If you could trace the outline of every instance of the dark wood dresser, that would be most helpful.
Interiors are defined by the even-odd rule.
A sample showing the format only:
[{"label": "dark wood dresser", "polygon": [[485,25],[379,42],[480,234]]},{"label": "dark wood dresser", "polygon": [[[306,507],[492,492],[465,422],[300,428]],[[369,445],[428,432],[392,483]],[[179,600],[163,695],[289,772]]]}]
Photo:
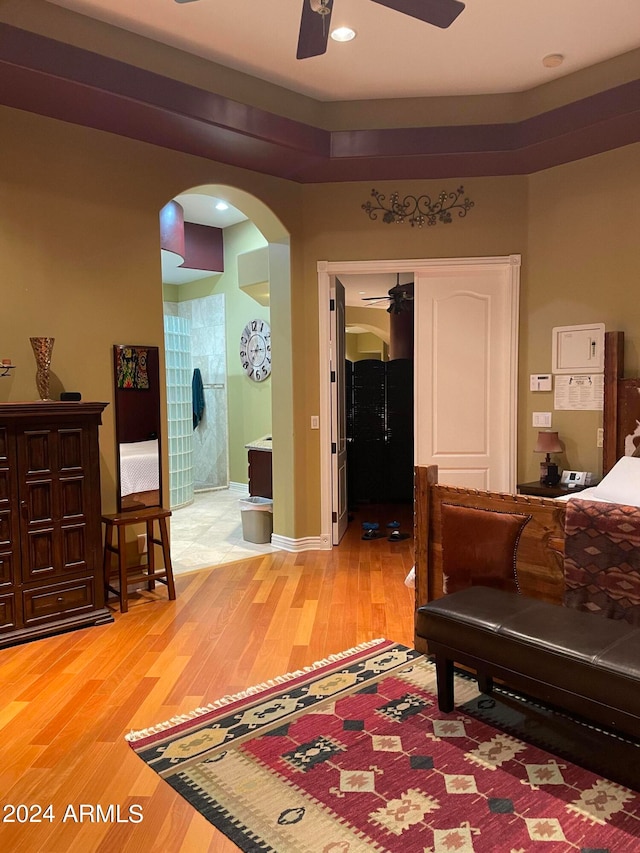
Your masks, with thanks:
[{"label": "dark wood dresser", "polygon": [[104,585],[102,577],[101,512],[98,430],[106,403],[48,402],[0,403],[0,648],[71,629],[113,621],[111,613],[104,605]]}]

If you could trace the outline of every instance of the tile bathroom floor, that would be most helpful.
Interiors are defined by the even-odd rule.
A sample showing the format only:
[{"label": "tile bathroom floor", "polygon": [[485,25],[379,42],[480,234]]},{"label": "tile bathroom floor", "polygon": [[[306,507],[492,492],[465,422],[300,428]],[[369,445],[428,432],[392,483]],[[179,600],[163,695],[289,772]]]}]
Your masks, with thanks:
[{"label": "tile bathroom floor", "polygon": [[196,493],[192,505],[174,510],[170,521],[171,555],[174,575],[183,574],[272,552],[279,550],[268,544],[254,544],[243,539],[241,511],[239,501],[247,498],[248,494],[236,489],[222,489]]}]

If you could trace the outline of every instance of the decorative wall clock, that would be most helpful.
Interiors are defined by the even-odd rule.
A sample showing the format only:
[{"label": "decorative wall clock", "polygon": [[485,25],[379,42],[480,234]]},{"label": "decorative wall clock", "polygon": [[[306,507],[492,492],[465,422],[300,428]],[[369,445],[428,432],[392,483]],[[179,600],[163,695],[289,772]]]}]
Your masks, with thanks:
[{"label": "decorative wall clock", "polygon": [[256,319],[249,322],[243,330],[240,341],[240,358],[243,369],[249,378],[260,383],[271,374],[271,347],[270,326],[266,320]]}]

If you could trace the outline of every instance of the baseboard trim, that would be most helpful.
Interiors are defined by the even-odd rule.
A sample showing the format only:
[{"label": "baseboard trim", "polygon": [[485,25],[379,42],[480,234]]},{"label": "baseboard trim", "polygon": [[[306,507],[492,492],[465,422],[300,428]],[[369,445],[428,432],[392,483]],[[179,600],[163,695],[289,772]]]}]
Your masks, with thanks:
[{"label": "baseboard trim", "polygon": [[229,491],[237,492],[239,493],[248,494],[248,485],[243,483],[235,482],[230,482],[228,487]]},{"label": "baseboard trim", "polygon": [[275,547],[290,552],[299,552],[313,550],[331,550],[332,546],[326,537],[304,537],[300,539],[293,539],[289,537],[273,534],[271,538],[271,544]]}]

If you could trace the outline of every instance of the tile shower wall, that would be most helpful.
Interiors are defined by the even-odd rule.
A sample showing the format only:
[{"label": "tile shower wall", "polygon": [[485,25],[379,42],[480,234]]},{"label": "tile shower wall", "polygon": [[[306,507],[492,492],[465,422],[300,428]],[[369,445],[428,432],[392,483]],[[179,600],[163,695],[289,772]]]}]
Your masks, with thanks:
[{"label": "tile shower wall", "polygon": [[193,487],[197,491],[228,487],[229,482],[227,378],[226,353],[225,300],[223,293],[177,303],[164,303],[165,323],[168,317],[188,321],[191,357],[188,384],[188,397],[191,402],[191,380],[193,371],[196,367],[200,369],[204,386],[205,407],[202,419],[196,430],[192,430],[191,408],[189,418],[193,457]]},{"label": "tile shower wall", "polygon": [[194,487],[196,491],[227,487],[229,483],[227,383],[225,307],[225,294],[216,294],[186,301],[178,303],[178,314],[189,321],[191,330],[192,367],[200,369],[204,387],[205,408],[201,422],[192,432],[193,452]]},{"label": "tile shower wall", "polygon": [[189,322],[186,318],[165,313],[164,321],[165,333],[165,357],[166,367],[169,453],[170,493],[170,508],[174,509],[192,503],[194,491],[192,435],[193,429],[191,384],[192,370],[191,331]]}]

